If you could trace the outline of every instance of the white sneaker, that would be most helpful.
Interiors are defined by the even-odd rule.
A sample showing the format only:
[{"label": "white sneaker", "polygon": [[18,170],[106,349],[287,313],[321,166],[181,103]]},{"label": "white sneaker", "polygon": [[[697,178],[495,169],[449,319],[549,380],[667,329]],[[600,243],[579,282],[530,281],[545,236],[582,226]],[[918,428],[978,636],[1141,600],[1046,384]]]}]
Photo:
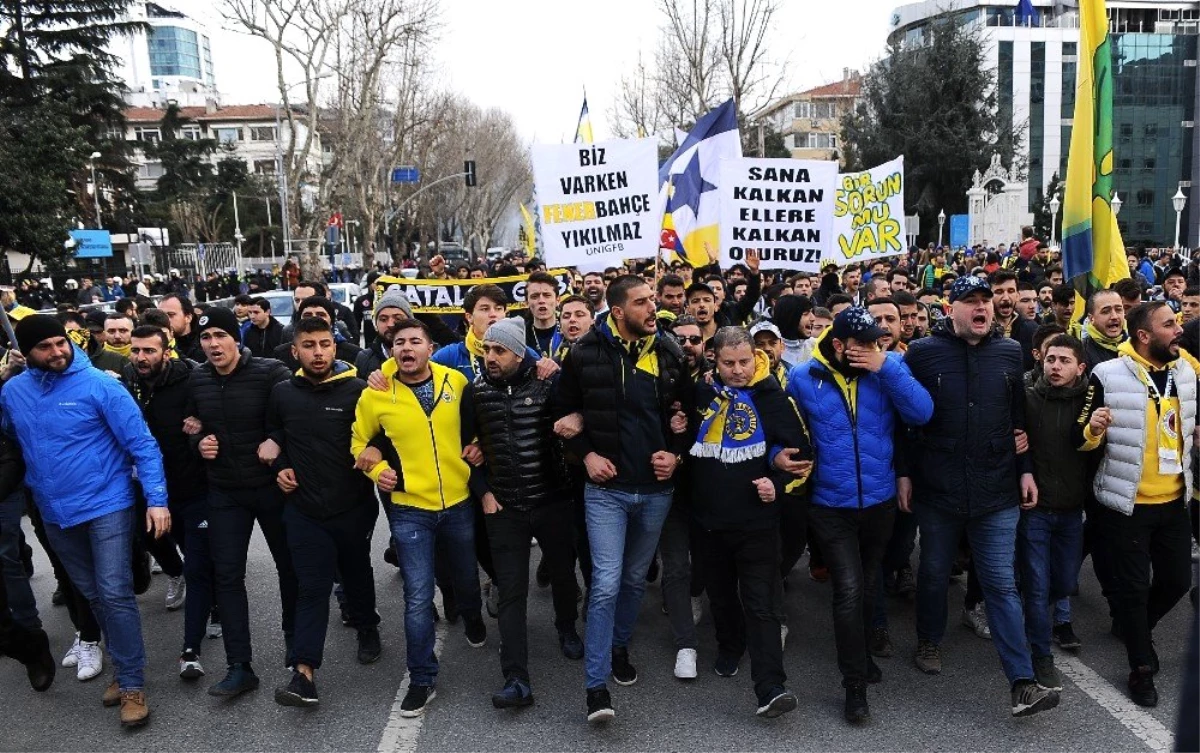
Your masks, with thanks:
[{"label": "white sneaker", "polygon": [[781,649],[786,648],[786,642],[789,632],[789,627],[785,624],[781,624]]},{"label": "white sneaker", "polygon": [[78,652],[80,644],[80,635],[77,631],[75,635],[73,644],[63,657],[61,664],[62,667],[67,668],[76,667],[78,664]]},{"label": "white sneaker", "polygon": [[990,640],[992,636],[988,624],[985,606],[983,602],[979,602],[974,609],[970,610],[964,608],[962,612],[962,624],[972,629],[978,637]]},{"label": "white sneaker", "polygon": [[86,681],[94,678],[103,672],[103,653],[99,642],[91,642],[81,641],[77,654],[78,658],[77,677],[78,681]]},{"label": "white sneaker", "polygon": [[177,610],[184,605],[186,596],[186,584],[182,575],[178,577],[172,577],[168,579],[165,600],[165,606],[168,611],[173,611]]},{"label": "white sneaker", "polygon": [[679,679],[684,680],[689,680],[697,678],[697,651],[694,649],[686,648],[678,650],[674,670],[674,676]]},{"label": "white sneaker", "polygon": [[702,618],[703,614],[703,601],[701,597],[691,597],[691,606],[693,621],[694,625],[698,625]]},{"label": "white sneaker", "polygon": [[206,633],[207,638],[212,639],[221,638],[223,634],[221,622],[212,622],[211,618],[207,626]]}]

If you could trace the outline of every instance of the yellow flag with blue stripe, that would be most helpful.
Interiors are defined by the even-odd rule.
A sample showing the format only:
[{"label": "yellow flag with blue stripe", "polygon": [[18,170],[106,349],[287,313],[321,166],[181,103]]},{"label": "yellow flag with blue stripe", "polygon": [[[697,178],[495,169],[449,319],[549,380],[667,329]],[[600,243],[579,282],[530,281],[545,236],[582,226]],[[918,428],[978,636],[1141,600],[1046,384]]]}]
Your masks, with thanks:
[{"label": "yellow flag with blue stripe", "polygon": [[[1080,34],[1076,95],[1063,201],[1062,255],[1065,275],[1082,299],[1129,275],[1122,238],[1111,204],[1113,192],[1113,67],[1105,0],[1079,0]],[[1082,315],[1081,305],[1075,313]]]}]

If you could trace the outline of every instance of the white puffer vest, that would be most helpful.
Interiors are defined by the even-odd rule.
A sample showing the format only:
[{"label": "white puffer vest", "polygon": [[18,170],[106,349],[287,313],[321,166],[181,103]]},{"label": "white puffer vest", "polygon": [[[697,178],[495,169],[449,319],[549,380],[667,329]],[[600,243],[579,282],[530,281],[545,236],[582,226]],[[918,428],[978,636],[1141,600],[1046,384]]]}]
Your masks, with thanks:
[{"label": "white puffer vest", "polygon": [[[1132,516],[1143,467],[1147,404],[1150,399],[1148,388],[1138,379],[1132,359],[1125,354],[1116,359],[1097,365],[1093,372],[1103,387],[1105,405],[1111,410],[1112,420],[1107,432],[1103,458],[1094,479],[1093,487],[1096,498],[1103,506]],[[1196,373],[1186,361],[1180,359],[1173,364],[1175,392],[1179,397],[1183,446],[1182,464],[1187,500],[1192,496],[1192,474],[1188,471],[1193,445],[1193,434],[1196,427],[1197,399]]]}]

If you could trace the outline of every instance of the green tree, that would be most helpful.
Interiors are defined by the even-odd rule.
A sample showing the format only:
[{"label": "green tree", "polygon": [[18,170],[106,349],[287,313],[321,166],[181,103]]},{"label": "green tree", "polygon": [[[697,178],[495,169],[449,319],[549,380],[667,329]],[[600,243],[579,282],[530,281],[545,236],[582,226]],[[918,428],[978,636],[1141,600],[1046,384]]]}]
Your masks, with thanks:
[{"label": "green tree", "polygon": [[156,192],[159,199],[168,202],[207,194],[214,188],[214,168],[211,159],[217,148],[217,142],[213,139],[190,139],[183,136],[181,129],[193,121],[183,115],[178,105],[171,103],[165,110],[159,125],[160,139],[157,143],[147,144],[145,148],[147,156],[161,163],[163,172],[157,181]]},{"label": "green tree", "polygon": [[[23,139],[18,145],[26,155],[9,151],[5,158],[16,165],[29,154],[53,155],[44,180],[20,174],[19,178],[32,193],[19,197],[25,211],[39,214],[37,221],[0,212],[0,237],[15,238],[28,236],[28,228],[17,233],[17,227],[42,222],[57,223],[56,242],[33,249],[33,253],[52,266],[63,266],[71,254],[61,248],[67,231],[77,220],[95,225],[94,203],[86,188],[90,179],[89,160],[94,151],[101,155],[95,162],[100,185],[100,199],[107,228],[127,231],[140,213],[124,131],[122,83],[112,74],[117,60],[105,49],[110,38],[140,29],[144,25],[127,21],[130,0],[0,0],[0,106],[6,107],[5,128],[22,131]],[[61,170],[70,167],[64,192]],[[64,209],[64,195],[74,204]]]},{"label": "green tree", "polygon": [[[1052,176],[1044,192],[1039,189],[1034,209],[1034,222],[1035,236],[1049,243],[1052,237],[1060,240],[1062,212],[1061,204],[1062,198],[1061,194],[1063,185],[1057,170]],[[1060,203],[1059,211],[1057,217],[1051,212],[1050,201],[1053,196],[1058,196]],[[1051,222],[1057,223],[1052,233]]]},{"label": "green tree", "polygon": [[1009,118],[998,110],[993,75],[985,66],[983,42],[977,29],[952,21],[933,25],[926,45],[905,48],[893,43],[886,58],[875,64],[865,76],[859,106],[842,120],[848,170],[864,169],[903,155],[905,159],[905,208],[920,214],[929,241],[937,233],[937,213],[943,209],[947,216],[967,212],[966,191],[976,170],[984,171],[995,152],[1010,166],[1019,152],[1019,139]]}]

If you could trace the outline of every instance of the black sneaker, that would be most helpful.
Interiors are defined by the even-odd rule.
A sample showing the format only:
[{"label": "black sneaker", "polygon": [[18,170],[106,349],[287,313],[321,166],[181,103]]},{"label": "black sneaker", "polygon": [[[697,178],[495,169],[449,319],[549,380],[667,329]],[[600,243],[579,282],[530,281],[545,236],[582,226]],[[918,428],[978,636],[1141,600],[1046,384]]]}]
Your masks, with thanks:
[{"label": "black sneaker", "polygon": [[186,648],[181,654],[179,660],[179,675],[181,679],[192,680],[202,677],[205,673],[199,658],[197,652],[190,648]]},{"label": "black sneaker", "polygon": [[782,687],[776,687],[763,698],[759,698],[759,704],[755,715],[766,718],[776,718],[797,708],[797,699],[794,694]]},{"label": "black sneaker", "polygon": [[431,686],[425,686],[411,685],[401,704],[400,716],[406,718],[414,718],[422,715],[426,707],[436,696],[435,689]]},{"label": "black sneaker", "polygon": [[1139,706],[1148,707],[1155,707],[1158,702],[1158,694],[1154,684],[1151,668],[1143,666],[1130,673],[1128,684],[1131,699]]},{"label": "black sneaker", "polygon": [[209,695],[223,697],[233,697],[258,688],[260,683],[259,679],[252,669],[249,663],[238,663],[229,666],[226,677],[217,683],[209,687],[207,691]]},{"label": "black sneaker", "polygon": [[291,680],[287,686],[276,688],[274,698],[277,703],[285,706],[302,707],[300,708],[318,706],[319,700],[314,682],[297,670],[292,676]]},{"label": "black sneaker", "polygon": [[361,628],[357,631],[358,647],[356,657],[359,664],[371,664],[379,659],[382,651],[379,631],[377,627]]},{"label": "black sneaker", "polygon": [[869,719],[870,715],[866,685],[861,683],[857,683],[847,687],[844,711],[845,720],[852,724],[862,723]]},{"label": "black sneaker", "polygon": [[1036,681],[1038,685],[1048,690],[1057,691],[1062,691],[1062,681],[1060,675],[1055,666],[1053,656],[1048,655],[1046,656],[1035,656],[1032,660]]},{"label": "black sneaker", "polygon": [[388,547],[384,550],[383,557],[385,563],[389,564],[399,569],[399,564],[396,550],[393,543],[389,542]]},{"label": "black sneaker", "polygon": [[486,642],[487,634],[486,626],[481,616],[474,615],[469,617],[463,616],[464,627],[467,640],[470,646],[474,648],[479,648],[484,646]]},{"label": "black sneaker", "polygon": [[626,647],[612,648],[612,675],[614,679],[619,685],[628,686],[636,683],[638,678],[637,671],[629,661],[628,650]]},{"label": "black sneaker", "polygon": [[498,709],[515,708],[529,706],[535,702],[528,682],[516,677],[511,677],[501,691],[492,695],[493,706]]},{"label": "black sneaker", "polygon": [[871,632],[871,636],[869,644],[869,650],[872,655],[882,658],[890,658],[894,652],[894,648],[890,638],[889,630],[885,627],[874,627]]},{"label": "black sneaker", "polygon": [[62,606],[66,604],[66,596],[61,588],[56,588],[52,595],[51,601],[53,606]]},{"label": "black sneaker", "polygon": [[1053,626],[1052,631],[1052,636],[1055,643],[1061,648],[1074,651],[1080,649],[1082,644],[1080,638],[1074,633],[1071,621]]},{"label": "black sneaker", "polygon": [[869,655],[867,658],[868,664],[866,676],[867,683],[872,684],[877,684],[882,682],[883,674],[881,669]]},{"label": "black sneaker", "polygon": [[605,686],[586,690],[587,714],[588,723],[602,723],[610,721],[616,716],[612,705],[610,694]]},{"label": "black sneaker", "polygon": [[908,566],[898,571],[896,575],[895,586],[895,595],[907,597],[915,594],[917,589],[916,581],[912,569]]},{"label": "black sneaker", "polygon": [[738,666],[740,662],[740,657],[729,655],[719,654],[714,664],[714,672],[721,677],[734,677],[738,672]]},{"label": "black sneaker", "polygon": [[345,605],[339,605],[341,623],[345,627],[351,626],[353,620],[350,613]]},{"label": "black sneaker", "polygon": [[558,634],[561,651],[565,657],[571,660],[579,660],[583,658],[584,654],[584,645],[580,637],[574,627],[563,629],[559,629]]},{"label": "black sneaker", "polygon": [[1058,691],[1048,690],[1038,685],[1036,681],[1029,679],[1019,680],[1013,685],[1011,693],[1012,701],[1012,716],[1017,717],[1028,716],[1057,707],[1060,697]]}]

